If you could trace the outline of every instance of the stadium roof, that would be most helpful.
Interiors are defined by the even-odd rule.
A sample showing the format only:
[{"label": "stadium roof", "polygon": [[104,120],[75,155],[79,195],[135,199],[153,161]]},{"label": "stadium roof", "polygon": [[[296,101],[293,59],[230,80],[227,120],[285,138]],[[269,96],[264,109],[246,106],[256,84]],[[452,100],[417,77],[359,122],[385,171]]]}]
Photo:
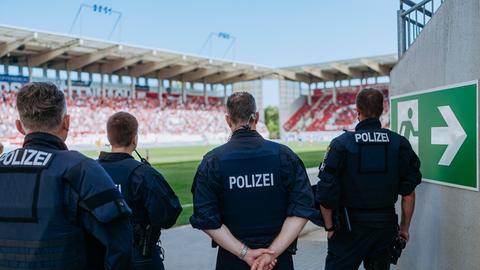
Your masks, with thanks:
[{"label": "stadium roof", "polygon": [[227,84],[244,81],[254,80],[272,76],[278,78],[309,83],[383,76],[388,76],[392,68],[397,62],[396,54],[314,64],[281,68],[276,69],[259,65],[182,53],[161,49],[145,47],[109,41],[28,29],[4,25],[0,25],[0,63],[15,65],[108,74],[113,74],[137,77],[155,78],[191,82],[202,82],[216,84]]},{"label": "stadium roof", "polygon": [[68,70],[72,70],[96,73],[124,75],[136,77],[156,78],[192,82],[220,83],[225,84],[258,79],[272,74],[272,69],[267,67],[235,61],[224,60],[158,49],[81,37],[0,25],[0,63],[7,63],[13,65]]},{"label": "stadium roof", "polygon": [[378,56],[336,61],[321,63],[287,67],[276,70],[276,74],[286,79],[310,83],[317,82],[324,82],[341,80],[358,79],[383,76],[389,76],[390,72],[398,59],[396,54]]}]

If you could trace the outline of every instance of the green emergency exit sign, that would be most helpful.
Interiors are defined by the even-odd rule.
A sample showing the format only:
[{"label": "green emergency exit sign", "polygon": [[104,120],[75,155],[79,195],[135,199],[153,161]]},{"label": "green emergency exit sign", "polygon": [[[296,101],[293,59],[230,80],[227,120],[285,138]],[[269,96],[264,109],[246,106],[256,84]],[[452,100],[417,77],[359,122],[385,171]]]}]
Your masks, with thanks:
[{"label": "green emergency exit sign", "polygon": [[479,155],[478,136],[479,132],[478,91],[478,80],[459,84],[453,85],[391,97],[391,128],[407,138],[422,162],[421,169],[424,181],[478,191],[479,187]]}]

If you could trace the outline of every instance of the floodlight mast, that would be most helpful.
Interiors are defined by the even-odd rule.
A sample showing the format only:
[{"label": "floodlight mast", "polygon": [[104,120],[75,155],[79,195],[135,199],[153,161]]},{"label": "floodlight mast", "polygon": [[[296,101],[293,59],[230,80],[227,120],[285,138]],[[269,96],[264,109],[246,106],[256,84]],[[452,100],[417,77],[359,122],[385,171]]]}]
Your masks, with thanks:
[{"label": "floodlight mast", "polygon": [[110,40],[118,26],[122,18],[122,12],[115,10],[110,7],[101,5],[93,4],[94,5],[85,4],[81,4],[75,16],[69,31],[70,35],[72,33],[75,26],[82,13],[83,10],[92,10],[97,13],[108,15],[116,15],[117,17],[111,31],[110,32],[108,36],[108,40]]},{"label": "floodlight mast", "polygon": [[234,60],[236,56],[235,54],[236,42],[236,37],[230,34],[231,33],[221,32],[211,32],[207,37],[207,38],[203,44],[199,52],[199,56],[200,55],[205,52],[204,51],[207,45],[208,47],[209,45],[209,51],[208,55],[213,57],[212,52],[212,46],[213,38],[215,38],[225,40],[230,40],[230,42],[228,46],[222,56],[222,58],[225,58],[232,48],[233,48],[232,60]]}]

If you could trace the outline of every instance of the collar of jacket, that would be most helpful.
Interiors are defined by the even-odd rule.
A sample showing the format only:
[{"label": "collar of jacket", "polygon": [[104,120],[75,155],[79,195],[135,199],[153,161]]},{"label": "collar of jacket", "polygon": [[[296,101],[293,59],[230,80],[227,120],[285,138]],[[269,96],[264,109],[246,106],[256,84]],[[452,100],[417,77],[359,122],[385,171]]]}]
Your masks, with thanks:
[{"label": "collar of jacket", "polygon": [[133,159],[133,158],[134,157],[127,153],[108,152],[106,152],[102,151],[99,156],[99,160],[106,161],[110,161],[115,162],[113,161],[118,161],[130,158]]},{"label": "collar of jacket", "polygon": [[355,126],[355,131],[370,129],[379,129],[383,126],[378,118],[369,118],[358,123],[356,127]]},{"label": "collar of jacket", "polygon": [[64,142],[58,137],[52,134],[41,132],[32,132],[34,133],[27,134],[24,139],[23,147],[25,148],[34,147],[39,147],[51,149],[64,150],[68,150],[68,148]]}]

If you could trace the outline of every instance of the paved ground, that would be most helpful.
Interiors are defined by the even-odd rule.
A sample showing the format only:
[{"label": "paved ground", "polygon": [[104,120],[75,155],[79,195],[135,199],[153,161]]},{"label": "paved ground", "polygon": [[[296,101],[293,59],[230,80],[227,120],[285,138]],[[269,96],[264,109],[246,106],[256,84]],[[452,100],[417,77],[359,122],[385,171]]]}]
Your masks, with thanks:
[{"label": "paved ground", "polygon": [[[165,231],[162,236],[163,243],[166,253],[165,266],[167,270],[185,270],[189,269],[202,270],[207,270],[214,269],[217,249],[211,248],[209,238],[203,232],[192,229],[189,225]],[[296,269],[303,270],[316,270],[323,269],[324,265],[324,261],[326,254],[326,236],[323,231],[317,230],[300,237],[298,245],[298,253],[294,258]]]}]

